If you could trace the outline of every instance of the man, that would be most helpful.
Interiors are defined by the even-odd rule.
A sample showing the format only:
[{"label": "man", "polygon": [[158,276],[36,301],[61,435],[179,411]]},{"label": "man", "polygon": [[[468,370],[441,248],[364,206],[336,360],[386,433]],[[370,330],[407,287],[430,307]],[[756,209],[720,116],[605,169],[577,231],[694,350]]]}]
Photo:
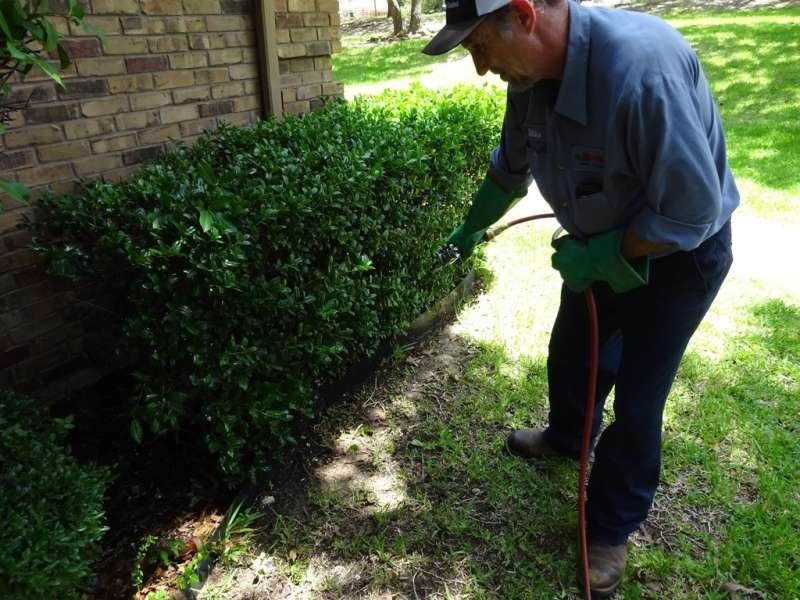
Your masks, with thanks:
[{"label": "man", "polygon": [[[723,127],[698,59],[688,43],[672,28],[653,16],[613,9],[587,8],[568,0],[449,0],[446,24],[423,51],[439,55],[461,44],[470,52],[478,73],[494,72],[508,83],[507,103],[500,143],[491,154],[489,169],[464,222],[451,234],[446,246],[467,257],[489,227],[513,205],[534,179],[568,235],[555,241],[552,262],[564,280],[559,311],[551,335],[548,363],[550,414],[544,430],[524,429],[511,433],[506,446],[513,454],[528,458],[579,454],[587,377],[588,325],[582,291],[591,285],[599,309],[601,354],[594,428],[595,460],[589,484],[587,507],[591,588],[595,598],[613,594],[624,576],[627,537],[646,519],[659,480],[662,411],[685,347],[713,300],[732,263],[730,217],[740,198],[727,163]],[[603,402],[615,385],[615,420],[599,435]]]}]

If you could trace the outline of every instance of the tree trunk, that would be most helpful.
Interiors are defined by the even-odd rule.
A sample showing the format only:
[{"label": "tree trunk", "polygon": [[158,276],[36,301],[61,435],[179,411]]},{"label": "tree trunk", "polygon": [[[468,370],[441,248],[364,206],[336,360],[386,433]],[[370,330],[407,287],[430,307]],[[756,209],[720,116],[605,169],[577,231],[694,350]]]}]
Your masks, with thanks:
[{"label": "tree trunk", "polygon": [[411,0],[411,10],[408,30],[410,34],[418,32],[420,27],[421,21],[421,10],[422,0]]},{"label": "tree trunk", "polygon": [[392,18],[394,31],[394,35],[399,35],[403,33],[403,23],[402,16],[399,5],[397,0],[388,0],[388,15]]}]

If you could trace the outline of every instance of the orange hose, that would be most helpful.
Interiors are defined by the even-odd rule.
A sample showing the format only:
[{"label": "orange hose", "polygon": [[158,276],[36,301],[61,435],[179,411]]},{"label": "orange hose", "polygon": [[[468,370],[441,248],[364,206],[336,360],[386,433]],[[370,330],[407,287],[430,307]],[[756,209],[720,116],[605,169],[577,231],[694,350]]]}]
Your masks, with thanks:
[{"label": "orange hose", "polygon": [[593,293],[590,286],[584,291],[589,321],[589,363],[583,434],[579,466],[578,497],[578,522],[581,562],[585,599],[591,600],[591,591],[589,579],[588,547],[585,510],[586,500],[586,475],[588,468],[589,448],[591,439],[593,416],[595,401],[599,356],[599,329],[596,305]]},{"label": "orange hose", "polygon": [[[599,356],[599,331],[597,311],[594,296],[590,286],[584,291],[589,321],[589,362],[583,434],[579,465],[578,494],[578,524],[579,546],[585,600],[591,600],[591,590],[589,578],[588,547],[585,509],[586,501],[586,476],[588,469],[589,447],[591,440],[591,434],[596,392]],[[539,214],[513,220],[486,232],[483,241],[490,241],[510,227],[523,223],[540,219],[554,217],[554,214]]]}]

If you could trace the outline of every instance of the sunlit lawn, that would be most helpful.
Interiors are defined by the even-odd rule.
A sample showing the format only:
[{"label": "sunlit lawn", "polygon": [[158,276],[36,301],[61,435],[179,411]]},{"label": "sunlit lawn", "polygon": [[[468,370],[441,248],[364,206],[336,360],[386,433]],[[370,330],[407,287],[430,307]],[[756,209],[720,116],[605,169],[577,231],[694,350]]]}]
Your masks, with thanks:
[{"label": "sunlit lawn", "polygon": [[800,66],[796,59],[800,52],[800,7],[792,10],[782,10],[771,16],[759,11],[758,16],[736,15],[712,18],[692,17],[672,20],[698,51],[720,108],[728,135],[729,158],[732,168],[747,189],[749,203],[761,216],[773,216],[799,223],[800,169]]}]

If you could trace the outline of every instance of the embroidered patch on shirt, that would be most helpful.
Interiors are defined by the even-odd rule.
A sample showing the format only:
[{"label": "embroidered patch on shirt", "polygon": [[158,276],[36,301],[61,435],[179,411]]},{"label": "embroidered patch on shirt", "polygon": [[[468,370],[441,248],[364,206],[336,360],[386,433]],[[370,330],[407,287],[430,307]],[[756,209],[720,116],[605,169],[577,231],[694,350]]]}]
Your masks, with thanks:
[{"label": "embroidered patch on shirt", "polygon": [[538,128],[529,128],[528,130],[528,134],[529,138],[538,140],[543,139],[544,135],[542,130]]},{"label": "embroidered patch on shirt", "polygon": [[528,146],[532,149],[535,154],[545,154],[546,152],[547,144],[544,135],[544,131],[543,127],[528,127]]},{"label": "embroidered patch on shirt", "polygon": [[606,159],[605,152],[601,149],[577,146],[572,149],[573,163],[577,171],[601,171],[605,168]]}]

